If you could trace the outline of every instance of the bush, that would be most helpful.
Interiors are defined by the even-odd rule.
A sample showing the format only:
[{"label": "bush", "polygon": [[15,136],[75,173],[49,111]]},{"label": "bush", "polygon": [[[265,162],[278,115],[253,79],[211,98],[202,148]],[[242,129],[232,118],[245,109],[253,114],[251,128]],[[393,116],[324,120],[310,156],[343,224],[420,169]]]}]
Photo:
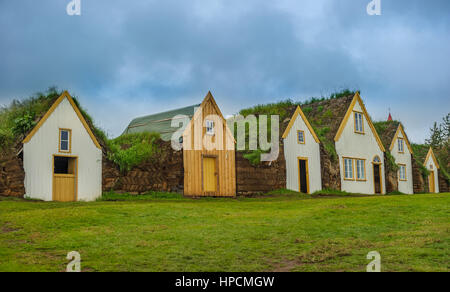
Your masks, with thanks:
[{"label": "bush", "polygon": [[135,134],[127,134],[108,141],[109,150],[108,154],[108,158],[112,161],[117,164],[122,172],[130,171],[135,166],[151,158],[159,149],[156,143],[160,138],[160,133],[137,133]]}]

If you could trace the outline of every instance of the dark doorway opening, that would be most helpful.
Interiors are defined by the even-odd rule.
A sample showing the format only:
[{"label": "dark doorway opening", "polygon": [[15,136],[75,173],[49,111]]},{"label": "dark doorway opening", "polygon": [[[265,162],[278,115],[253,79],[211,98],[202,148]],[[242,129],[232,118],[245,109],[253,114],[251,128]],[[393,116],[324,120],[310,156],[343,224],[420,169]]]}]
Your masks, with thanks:
[{"label": "dark doorway opening", "polygon": [[59,156],[55,156],[54,159],[54,174],[75,174],[76,172],[76,158]]},{"label": "dark doorway opening", "polygon": [[381,194],[381,180],[380,165],[378,164],[374,164],[374,179],[375,193],[377,194]]},{"label": "dark doorway opening", "polygon": [[308,192],[308,187],[307,162],[306,160],[299,159],[299,181],[300,185],[299,189],[301,193],[303,193],[307,194]]}]

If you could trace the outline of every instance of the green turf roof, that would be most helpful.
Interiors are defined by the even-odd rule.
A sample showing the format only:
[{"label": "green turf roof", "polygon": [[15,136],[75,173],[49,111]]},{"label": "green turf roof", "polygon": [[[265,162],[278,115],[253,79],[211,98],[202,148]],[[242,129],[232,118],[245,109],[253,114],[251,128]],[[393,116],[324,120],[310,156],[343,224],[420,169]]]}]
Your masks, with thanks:
[{"label": "green turf roof", "polygon": [[178,130],[181,127],[171,127],[171,122],[174,117],[178,115],[183,115],[188,116],[190,120],[194,114],[196,109],[200,107],[200,104],[194,105],[169,111],[146,116],[137,118],[131,121],[131,122],[125,130],[123,134],[139,133],[148,132],[155,132],[160,134],[162,140],[166,141],[170,140],[174,132]]}]

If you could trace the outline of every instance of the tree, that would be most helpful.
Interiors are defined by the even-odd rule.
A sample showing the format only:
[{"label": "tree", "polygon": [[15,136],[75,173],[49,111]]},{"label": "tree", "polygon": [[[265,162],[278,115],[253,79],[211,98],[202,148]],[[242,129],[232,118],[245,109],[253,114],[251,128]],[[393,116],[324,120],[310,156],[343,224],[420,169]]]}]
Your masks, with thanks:
[{"label": "tree", "polygon": [[444,142],[446,142],[448,143],[450,139],[450,113],[448,113],[446,117],[443,118],[442,129]]},{"label": "tree", "polygon": [[442,126],[440,125],[438,126],[437,122],[435,122],[433,128],[430,129],[431,134],[430,135],[430,139],[428,139],[427,138],[426,143],[430,145],[434,148],[440,148],[440,146],[442,146],[443,139]]}]

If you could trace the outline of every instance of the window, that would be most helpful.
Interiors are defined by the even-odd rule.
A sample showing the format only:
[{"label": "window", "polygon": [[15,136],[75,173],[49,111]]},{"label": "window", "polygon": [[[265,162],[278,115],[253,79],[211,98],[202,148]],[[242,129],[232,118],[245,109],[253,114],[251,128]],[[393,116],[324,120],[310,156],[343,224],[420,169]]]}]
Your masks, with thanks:
[{"label": "window", "polygon": [[365,165],[365,160],[357,159],[356,161],[357,179],[357,180],[364,181],[366,180]]},{"label": "window", "polygon": [[381,162],[381,160],[379,156],[375,156],[373,160],[373,163],[376,164],[380,164]]},{"label": "window", "polygon": [[407,180],[406,173],[406,165],[399,165],[399,178],[401,181],[405,181]]},{"label": "window", "polygon": [[59,138],[60,142],[59,143],[59,152],[71,153],[71,130],[67,129],[60,129]]},{"label": "window", "polygon": [[214,121],[208,120],[206,120],[206,134],[209,135],[214,135]]},{"label": "window", "polygon": [[398,140],[398,152],[400,153],[404,153],[404,140],[400,138]]},{"label": "window", "polygon": [[355,126],[355,132],[358,133],[364,133],[363,118],[363,114],[359,112],[354,112]]},{"label": "window", "polygon": [[298,144],[305,144],[305,138],[304,131],[299,130],[298,132],[297,130],[297,138]]},{"label": "window", "polygon": [[354,179],[353,172],[353,159],[345,158],[344,158],[344,176],[346,180],[352,180]]}]

